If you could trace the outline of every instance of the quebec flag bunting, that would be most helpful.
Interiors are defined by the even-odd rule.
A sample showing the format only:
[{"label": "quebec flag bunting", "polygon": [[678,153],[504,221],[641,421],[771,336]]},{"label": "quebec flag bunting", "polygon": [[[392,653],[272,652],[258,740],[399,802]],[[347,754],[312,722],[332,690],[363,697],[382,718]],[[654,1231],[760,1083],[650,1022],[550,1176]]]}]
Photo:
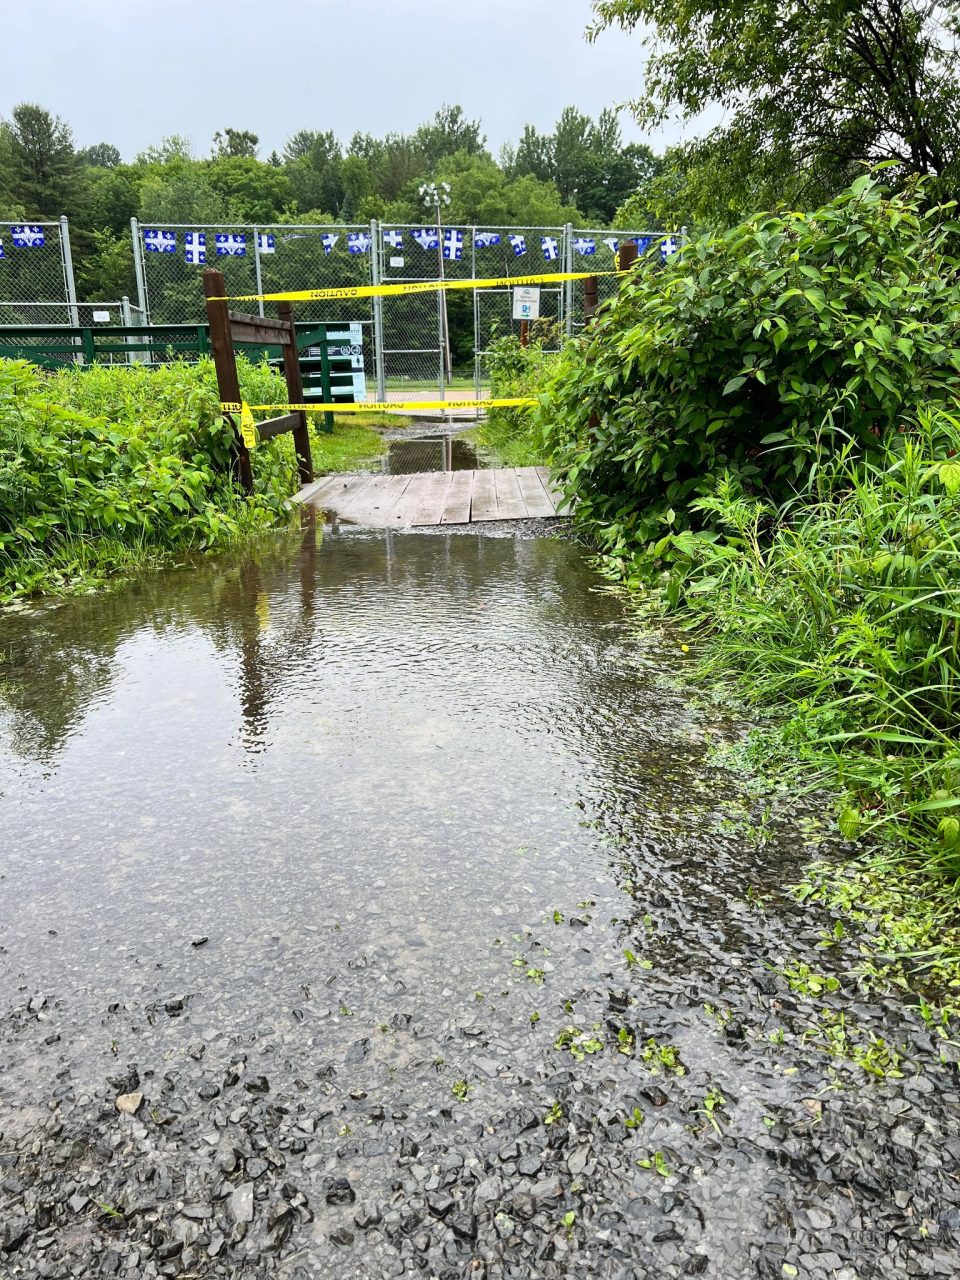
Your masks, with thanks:
[{"label": "quebec flag bunting", "polygon": [[261,254],[271,254],[275,252],[275,248],[276,242],[274,234],[268,233],[258,233],[257,242],[257,248]]},{"label": "quebec flag bunting", "polygon": [[320,237],[320,241],[326,255],[328,256],[337,243],[340,238],[338,234],[330,233],[325,233]]},{"label": "quebec flag bunting", "polygon": [[194,265],[205,264],[206,260],[205,246],[206,242],[205,232],[186,232],[184,236],[185,248],[185,257],[187,262]]},{"label": "quebec flag bunting", "polygon": [[512,234],[508,236],[508,240],[512,247],[515,257],[523,256],[526,252],[526,241],[524,236],[519,234]]},{"label": "quebec flag bunting", "polygon": [[439,236],[437,230],[430,228],[420,228],[410,233],[413,240],[425,250],[436,249],[439,245]]},{"label": "quebec flag bunting", "polygon": [[617,239],[613,237],[605,237],[603,243],[614,253],[616,253],[619,247],[619,243]]},{"label": "quebec flag bunting", "polygon": [[348,234],[347,239],[348,251],[352,254],[362,254],[368,252],[372,243],[371,238],[367,232],[352,232]]},{"label": "quebec flag bunting", "polygon": [[397,230],[383,232],[383,240],[385,245],[392,250],[401,250],[403,246],[403,236],[401,231]]},{"label": "quebec flag bunting", "polygon": [[559,255],[559,248],[558,241],[555,237],[543,236],[541,239],[544,259],[547,261],[554,261],[558,259]]},{"label": "quebec flag bunting", "polygon": [[638,254],[643,254],[649,249],[653,238],[648,236],[643,236],[641,237],[636,237],[635,241],[638,250]]},{"label": "quebec flag bunting", "polygon": [[595,255],[596,251],[596,242],[593,238],[579,236],[574,239],[573,246],[575,253],[586,256]]},{"label": "quebec flag bunting", "polygon": [[[176,249],[176,236],[174,232],[155,229],[146,229],[143,233],[144,247],[146,251],[162,253],[174,253]],[[19,228],[13,228],[14,234],[14,244],[19,244],[16,233]],[[29,230],[29,228],[22,228],[18,230]]]},{"label": "quebec flag bunting", "polygon": [[232,256],[241,257],[246,256],[246,234],[217,233],[215,237],[216,245],[216,255],[221,256]]},{"label": "quebec flag bunting", "polygon": [[661,240],[661,255],[664,261],[671,255],[678,251],[678,245],[675,237],[669,236]]},{"label": "quebec flag bunting", "polygon": [[449,260],[461,260],[462,256],[463,241],[464,237],[461,231],[452,228],[444,231],[443,257]]},{"label": "quebec flag bunting", "polygon": [[11,230],[14,247],[42,247],[45,242],[44,232],[40,225],[12,225]]},{"label": "quebec flag bunting", "polygon": [[4,258],[6,256],[4,251],[3,242],[0,238],[0,258]]},{"label": "quebec flag bunting", "polygon": [[499,233],[493,232],[476,232],[474,235],[474,243],[477,248],[485,248],[500,245],[501,241],[501,237]]}]

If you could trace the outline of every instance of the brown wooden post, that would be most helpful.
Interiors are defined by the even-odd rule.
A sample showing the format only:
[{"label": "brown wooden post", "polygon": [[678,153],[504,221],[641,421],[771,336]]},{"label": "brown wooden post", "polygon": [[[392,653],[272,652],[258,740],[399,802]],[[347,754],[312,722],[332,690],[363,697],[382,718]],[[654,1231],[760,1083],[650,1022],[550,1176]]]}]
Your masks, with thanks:
[{"label": "brown wooden post", "polygon": [[591,319],[596,313],[598,306],[598,278],[595,276],[591,276],[584,279],[584,317],[585,321]]},{"label": "brown wooden post", "polygon": [[[213,301],[225,295],[225,281],[221,271],[208,267],[203,273],[203,281],[212,350],[221,402],[239,402],[241,398],[234,346],[232,340],[227,301]],[[253,493],[253,482],[250,456],[239,429],[238,414],[228,414],[233,426],[233,471],[235,479],[245,492]]]},{"label": "brown wooden post", "polygon": [[616,259],[617,271],[627,271],[637,259],[638,255],[638,251],[636,243],[631,240],[623,243],[620,247],[617,254]]},{"label": "brown wooden post", "polygon": [[[287,324],[290,334],[282,349],[289,404],[303,404],[303,390],[297,343],[297,338],[292,306],[289,302],[278,302],[278,318]],[[312,459],[307,416],[302,409],[295,412],[300,423],[292,429],[301,486],[313,481]]]},{"label": "brown wooden post", "polygon": [[525,320],[520,320],[520,326],[519,339],[521,347],[527,347],[529,343],[529,321]]}]

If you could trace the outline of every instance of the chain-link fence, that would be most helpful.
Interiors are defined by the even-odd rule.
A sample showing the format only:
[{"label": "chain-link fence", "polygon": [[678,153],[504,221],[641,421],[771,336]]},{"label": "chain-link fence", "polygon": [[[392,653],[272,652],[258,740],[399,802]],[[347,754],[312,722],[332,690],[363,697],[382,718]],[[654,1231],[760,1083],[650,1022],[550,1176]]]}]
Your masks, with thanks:
[{"label": "chain-link fence", "polygon": [[0,223],[0,326],[44,324],[52,325],[77,324],[76,297],[68,224],[65,217],[57,221],[25,224]]},{"label": "chain-link fence", "polygon": [[[153,324],[199,323],[205,315],[201,275],[206,264],[222,269],[228,294],[237,295],[386,283],[416,283],[436,280],[559,274],[576,270],[613,271],[617,246],[632,237],[641,251],[658,252],[665,233],[576,230],[569,224],[563,227],[456,226],[421,223],[230,225],[144,227],[133,221],[133,245],[141,305]],[[363,362],[371,398],[462,398],[471,391],[479,398],[487,392],[490,343],[520,330],[514,319],[510,284],[489,289],[422,293],[377,298],[298,303],[296,319],[360,323],[363,336]],[[555,349],[583,322],[582,288],[561,281],[541,286],[539,334]],[[616,281],[601,274],[600,299],[611,295]],[[250,302],[247,309],[270,315],[276,309],[269,303]]]}]

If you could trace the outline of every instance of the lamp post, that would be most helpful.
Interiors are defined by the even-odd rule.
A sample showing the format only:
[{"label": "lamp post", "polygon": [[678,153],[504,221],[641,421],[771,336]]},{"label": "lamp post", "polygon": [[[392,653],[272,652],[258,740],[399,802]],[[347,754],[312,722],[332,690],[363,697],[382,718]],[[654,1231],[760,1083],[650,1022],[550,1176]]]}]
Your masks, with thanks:
[{"label": "lamp post", "polygon": [[[430,182],[419,185],[420,198],[425,210],[434,212],[438,234],[438,255],[439,277],[442,285],[445,278],[443,252],[442,208],[450,206],[450,185],[445,182],[438,183]],[[451,385],[453,379],[446,292],[442,287],[440,293],[440,309],[443,351],[445,359],[445,374],[447,383]]]}]

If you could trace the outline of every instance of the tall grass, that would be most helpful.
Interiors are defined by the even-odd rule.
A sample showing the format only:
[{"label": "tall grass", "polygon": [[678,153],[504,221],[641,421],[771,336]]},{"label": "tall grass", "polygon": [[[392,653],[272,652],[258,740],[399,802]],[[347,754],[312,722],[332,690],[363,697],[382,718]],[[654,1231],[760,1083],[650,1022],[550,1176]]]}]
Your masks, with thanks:
[{"label": "tall grass", "polygon": [[667,533],[652,551],[673,561],[665,576],[666,597],[706,636],[704,667],[710,673],[734,672],[750,700],[787,711],[786,737],[816,767],[841,785],[844,797],[838,820],[848,839],[891,832],[924,855],[930,869],[956,883],[960,874],[960,749],[957,739],[957,711],[960,683],[960,419],[941,409],[922,413],[914,425],[891,435],[872,461],[848,446],[832,457],[821,450],[807,491],[777,509],[741,493],[731,476],[722,476],[715,493],[694,503],[712,531]]}]

